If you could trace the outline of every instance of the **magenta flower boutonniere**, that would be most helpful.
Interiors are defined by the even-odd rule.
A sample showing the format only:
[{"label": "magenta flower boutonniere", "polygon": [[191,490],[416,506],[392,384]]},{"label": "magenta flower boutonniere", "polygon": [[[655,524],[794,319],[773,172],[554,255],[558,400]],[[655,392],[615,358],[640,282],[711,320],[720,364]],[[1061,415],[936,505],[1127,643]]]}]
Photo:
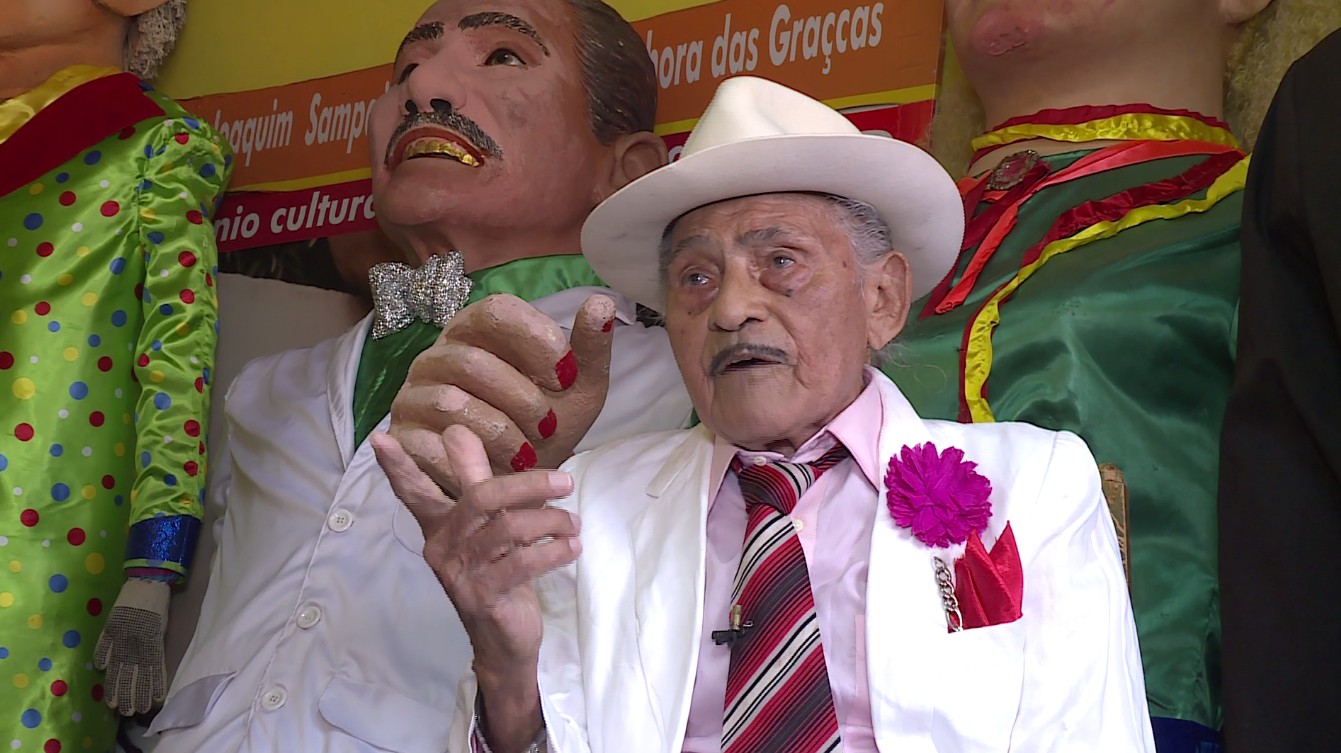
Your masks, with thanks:
[{"label": "magenta flower boutonniere", "polygon": [[930,442],[910,447],[904,446],[899,455],[890,459],[885,479],[888,509],[897,525],[909,529],[922,544],[941,549],[966,543],[963,553],[952,565],[946,562],[950,552],[937,553],[933,558],[935,579],[949,632],[1012,622],[1022,617],[1023,572],[1010,523],[1005,524],[989,554],[980,537],[992,517],[991,482],[976,471],[977,463],[965,460],[963,451],[952,446],[941,452]]},{"label": "magenta flower boutonniere", "polygon": [[951,446],[940,453],[931,442],[910,447],[904,446],[899,455],[890,459],[885,479],[887,490],[887,504],[894,521],[900,526],[910,529],[915,537],[928,546],[941,548],[964,543],[972,532],[985,530],[991,515],[991,484],[987,478],[976,472],[976,463],[964,459],[964,451]]}]

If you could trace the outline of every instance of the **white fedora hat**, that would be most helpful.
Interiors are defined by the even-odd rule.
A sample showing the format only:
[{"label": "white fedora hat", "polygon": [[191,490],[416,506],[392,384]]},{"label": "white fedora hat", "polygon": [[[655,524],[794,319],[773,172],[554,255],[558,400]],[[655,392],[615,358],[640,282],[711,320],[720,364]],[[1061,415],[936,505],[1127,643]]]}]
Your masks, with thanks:
[{"label": "white fedora hat", "polygon": [[816,192],[845,197],[871,204],[890,228],[893,248],[908,257],[915,299],[927,294],[949,270],[960,250],[964,225],[962,201],[954,181],[930,155],[915,146],[887,137],[862,134],[847,118],[822,103],[772,81],[747,75],[724,80],[685,144],[681,159],[639,178],[608,198],[591,213],[582,230],[582,252],[598,275],[613,289],[644,305],[664,312],[657,252],[665,230],[674,220],[697,208],[727,199],[771,193]]}]

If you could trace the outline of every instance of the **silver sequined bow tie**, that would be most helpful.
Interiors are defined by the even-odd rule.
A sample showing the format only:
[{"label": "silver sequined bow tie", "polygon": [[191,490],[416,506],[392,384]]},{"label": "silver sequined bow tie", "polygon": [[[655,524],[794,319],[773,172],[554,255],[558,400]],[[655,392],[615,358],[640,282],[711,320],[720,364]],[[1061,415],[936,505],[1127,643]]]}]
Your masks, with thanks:
[{"label": "silver sequined bow tie", "polygon": [[375,339],[379,339],[405,328],[417,319],[443,327],[467,302],[473,283],[464,273],[463,257],[454,251],[441,256],[434,255],[417,268],[394,262],[376,264],[369,272],[371,292],[375,304],[371,335]]}]

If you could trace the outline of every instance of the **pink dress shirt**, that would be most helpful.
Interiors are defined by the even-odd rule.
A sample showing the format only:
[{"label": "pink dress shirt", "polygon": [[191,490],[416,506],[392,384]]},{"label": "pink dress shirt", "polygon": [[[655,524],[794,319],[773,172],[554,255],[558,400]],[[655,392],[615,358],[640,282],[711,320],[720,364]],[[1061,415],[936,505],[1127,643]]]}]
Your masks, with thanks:
[{"label": "pink dress shirt", "polygon": [[720,488],[708,508],[704,623],[683,753],[715,753],[720,752],[730,647],[714,644],[709,633],[728,627],[731,594],[741,553],[747,519],[744,502],[735,476],[726,474],[731,460],[737,454],[745,464],[764,459],[813,462],[839,442],[846,446],[855,462],[845,461],[822,475],[800,499],[792,515],[807,562],[841,737],[846,753],[872,753],[876,751],[867,681],[864,622],[871,530],[883,467],[878,456],[878,438],[883,422],[883,403],[878,390],[868,378],[866,387],[853,403],[788,459],[777,453],[744,451],[718,439],[713,454],[710,485]]}]

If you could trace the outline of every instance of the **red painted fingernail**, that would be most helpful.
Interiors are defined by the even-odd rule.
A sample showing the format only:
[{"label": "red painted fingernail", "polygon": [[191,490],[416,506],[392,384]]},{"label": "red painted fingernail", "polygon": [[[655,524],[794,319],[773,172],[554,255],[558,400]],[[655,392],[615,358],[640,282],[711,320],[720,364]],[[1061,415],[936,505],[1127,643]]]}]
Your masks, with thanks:
[{"label": "red painted fingernail", "polygon": [[524,443],[509,464],[515,472],[521,472],[529,469],[535,466],[538,461],[536,453],[533,447],[528,443]]},{"label": "red painted fingernail", "polygon": [[575,355],[571,350],[556,364],[556,373],[561,389],[565,391],[576,381],[578,368]]},{"label": "red painted fingernail", "polygon": [[602,333],[608,333],[612,331],[614,324],[614,318],[612,318],[604,324],[602,328]]},{"label": "red painted fingernail", "polygon": [[552,409],[551,409],[543,419],[539,423],[538,428],[542,438],[548,438],[555,433],[557,426],[557,418]]}]

